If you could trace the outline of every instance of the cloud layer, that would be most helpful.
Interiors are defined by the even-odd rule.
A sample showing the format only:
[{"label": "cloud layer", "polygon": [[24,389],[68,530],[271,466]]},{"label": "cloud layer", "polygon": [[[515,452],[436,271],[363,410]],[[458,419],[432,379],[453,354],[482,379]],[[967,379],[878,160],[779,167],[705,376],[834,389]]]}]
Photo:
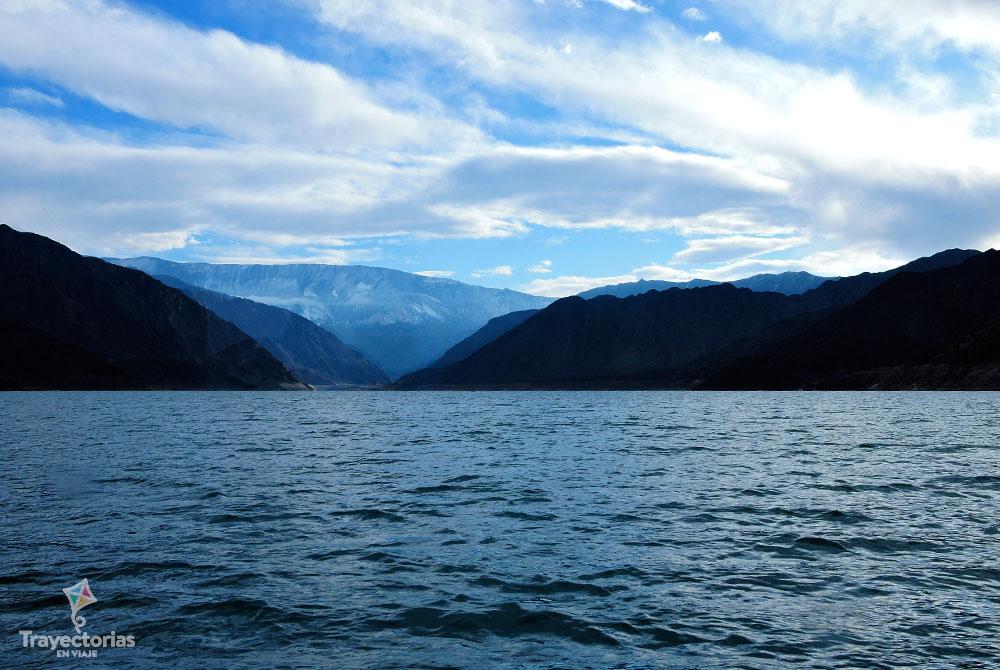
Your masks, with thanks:
[{"label": "cloud layer", "polygon": [[[799,268],[830,275],[873,269],[945,247],[990,245],[1000,238],[1000,46],[1000,9],[991,2],[778,1],[765,12],[747,0],[725,0],[668,11],[666,5],[619,0],[600,2],[286,0],[297,27],[264,44],[229,28],[196,27],[165,5],[158,11],[98,0],[19,0],[0,5],[0,62],[9,73],[0,85],[0,221],[58,237],[84,252],[106,254],[164,253],[186,258],[387,263],[427,274],[488,281],[550,294],[580,290],[616,279],[710,277]],[[537,251],[537,239],[562,240],[559,254]],[[453,265],[448,254],[462,240],[470,251]],[[614,235],[597,250],[592,235]]]}]

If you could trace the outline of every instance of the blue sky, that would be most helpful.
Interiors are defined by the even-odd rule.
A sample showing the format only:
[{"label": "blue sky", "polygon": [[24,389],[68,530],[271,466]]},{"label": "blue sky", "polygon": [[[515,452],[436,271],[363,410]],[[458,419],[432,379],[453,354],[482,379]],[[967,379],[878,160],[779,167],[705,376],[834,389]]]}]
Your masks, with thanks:
[{"label": "blue sky", "polygon": [[793,270],[838,275],[885,268],[946,247],[997,247],[1000,234],[1000,3],[972,0],[706,1],[640,0],[361,0],[209,1],[10,0],[0,3],[0,222],[51,236],[84,253],[223,262],[365,263],[551,295],[567,295],[599,284],[638,279],[734,278],[759,272]]}]

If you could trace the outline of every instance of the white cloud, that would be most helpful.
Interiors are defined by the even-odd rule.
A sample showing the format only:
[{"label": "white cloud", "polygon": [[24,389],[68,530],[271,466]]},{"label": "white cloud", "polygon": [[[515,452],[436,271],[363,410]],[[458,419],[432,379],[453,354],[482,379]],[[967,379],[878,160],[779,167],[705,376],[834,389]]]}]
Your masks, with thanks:
[{"label": "white cloud", "polygon": [[714,44],[720,44],[723,42],[723,38],[721,34],[717,31],[712,31],[705,34],[701,39],[704,42]]},{"label": "white cloud", "polygon": [[[688,272],[675,265],[721,263],[705,271],[825,262],[842,269],[859,259],[872,265],[953,245],[972,246],[994,238],[1000,222],[1000,77],[996,76],[1000,9],[997,3],[869,0],[778,1],[767,13],[748,0],[720,0],[717,6],[746,24],[746,9],[780,40],[822,41],[858,53],[858,40],[894,56],[889,85],[874,90],[846,65],[810,67],[723,43],[704,44],[655,15],[611,18],[629,24],[628,40],[574,17],[566,3],[482,2],[471,0],[296,0],[316,9],[320,20],[397,53],[406,66],[400,80],[362,83],[335,67],[221,31],[197,30],[124,4],[87,0],[0,2],[0,64],[50,90],[64,90],[168,128],[154,143],[129,140],[90,128],[41,122],[20,112],[0,111],[0,219],[58,237],[90,252],[154,251],[198,244],[197,253],[230,253],[204,241],[222,235],[246,244],[240,257],[265,257],[276,248],[313,245],[312,257],[359,258],[372,238],[397,235],[436,237],[514,237],[537,227],[577,230],[667,231],[691,239],[677,257],[658,267],[664,273]],[[944,70],[926,71],[914,51],[946,45],[973,55],[967,76],[981,78],[986,97],[974,99],[976,87]],[[492,109],[488,101],[522,97],[554,111],[556,120],[539,121]],[[429,71],[444,73],[449,90],[476,89],[457,106],[424,93]],[[760,258],[790,240],[808,239],[797,260]],[[25,87],[17,104],[59,105],[62,99]],[[484,129],[497,129],[545,147],[517,147],[488,137]],[[620,9],[647,10],[653,3],[615,0]],[[207,132],[193,141],[170,128]]]},{"label": "white cloud", "polygon": [[[779,226],[793,216],[814,241],[829,246],[879,242],[911,255],[978,239],[999,222],[987,202],[1000,188],[1000,136],[983,135],[981,130],[998,124],[1000,109],[995,102],[928,106],[919,90],[945,83],[928,79],[898,91],[870,93],[846,70],[804,66],[724,44],[692,44],[688,38],[653,18],[626,40],[608,39],[582,29],[568,36],[574,46],[571,62],[552,49],[538,49],[538,43],[548,43],[545,20],[557,6],[525,12],[505,3],[430,3],[413,0],[402,11],[396,3],[373,0],[353,7],[351,17],[330,18],[347,0],[319,0],[327,10],[323,17],[378,43],[402,45],[423,51],[440,62],[457,62],[463,73],[484,86],[536,96],[571,118],[593,116],[655,142],[691,147],[786,184],[785,206],[745,199],[713,204],[679,194],[675,200],[663,192],[629,202],[684,204],[690,211],[666,215],[696,217],[713,210],[752,207],[771,222],[777,206]],[[560,216],[516,199],[498,203],[510,211],[506,215],[536,225],[539,212],[556,226],[610,226],[623,219],[659,226],[666,217],[647,217],[633,206],[620,206],[617,214],[584,212],[585,206],[560,207]],[[997,11],[981,5],[979,15],[988,26]],[[963,27],[963,43],[986,45]],[[885,1],[876,4],[886,17],[897,4]],[[963,1],[961,11],[971,15],[977,5]],[[780,8],[811,5],[786,1]],[[484,58],[483,43],[495,58]],[[946,230],[941,219],[957,223]]]},{"label": "white cloud", "polygon": [[826,43],[856,41],[861,38],[872,38],[872,44],[881,50],[896,49],[907,44],[929,50],[948,43],[961,50],[984,50],[990,52],[1000,52],[1000,4],[989,0],[908,0],[902,3],[895,0],[778,0],[769,4],[766,12],[751,12],[761,6],[753,0],[719,0],[724,4],[743,11],[749,11],[786,39],[820,40]]},{"label": "white cloud", "polygon": [[204,246],[198,248],[198,252],[192,255],[193,260],[213,263],[236,264],[318,264],[341,265],[372,261],[380,258],[380,250],[376,248],[342,249],[312,249],[309,253],[299,254],[275,254],[271,248],[265,246],[227,245],[218,247]]},{"label": "white cloud", "polygon": [[510,276],[513,274],[513,270],[512,266],[506,265],[500,265],[491,268],[474,270],[470,273],[473,278],[480,278],[490,276]]},{"label": "white cloud", "polygon": [[647,13],[651,11],[650,7],[641,4],[633,0],[604,0],[604,2],[624,11],[636,11],[642,13]]},{"label": "white cloud", "polygon": [[605,285],[636,281],[639,277],[629,274],[625,275],[598,277],[574,276],[562,276],[549,279],[535,279],[520,287],[522,291],[536,295],[551,297],[563,297],[576,294],[589,289]]},{"label": "white cloud", "polygon": [[221,29],[205,32],[98,0],[29,1],[0,4],[0,62],[16,72],[29,72],[94,100],[111,109],[182,128],[202,129],[254,141],[280,141],[336,150],[447,144],[475,140],[478,134],[444,118],[437,118],[433,109],[424,114],[394,110],[382,103],[368,86],[348,78],[329,65],[303,60],[275,47],[251,43]]},{"label": "white cloud", "polygon": [[681,12],[682,17],[689,21],[699,22],[703,22],[707,20],[707,17],[703,11],[696,7],[689,7]]},{"label": "white cloud", "polygon": [[[782,203],[787,184],[722,160],[646,147],[543,149],[497,148],[450,161],[438,158],[401,167],[349,157],[245,145],[194,148],[183,146],[136,147],[111,134],[44,121],[9,110],[0,112],[0,217],[8,222],[58,238],[85,252],[109,255],[154,252],[188,246],[196,233],[227,236],[274,249],[307,245],[330,247],[347,246],[353,238],[408,234],[429,237],[507,237],[526,233],[532,225],[562,229],[619,228],[627,230],[669,229],[687,235],[787,233],[790,226],[767,223],[764,210],[729,209],[689,215],[706,204],[732,203],[755,199],[763,206]],[[563,234],[546,242],[566,241]]]},{"label": "white cloud", "polygon": [[454,271],[444,270],[422,270],[414,273],[414,274],[427,277],[438,278],[449,278],[455,275]]},{"label": "white cloud", "polygon": [[527,268],[528,272],[536,274],[546,274],[551,272],[552,260],[545,259]]},{"label": "white cloud", "polygon": [[118,243],[124,250],[143,252],[159,252],[184,248],[198,243],[196,235],[202,228],[195,226],[187,229],[171,230],[156,232],[146,232],[127,234],[121,237]]},{"label": "white cloud", "polygon": [[[406,170],[345,157],[251,146],[196,148],[181,146],[134,147],[107,133],[78,131],[58,123],[44,123],[20,113],[0,109],[0,220],[59,239],[80,251],[104,255],[178,248],[198,233],[207,231],[273,247],[301,245],[343,246],[344,240],[333,233],[356,237],[389,235],[430,226],[444,229],[457,223],[443,219],[413,223],[386,205],[386,196],[407,198],[423,189],[426,168],[418,165]],[[383,209],[375,221],[365,215],[375,206]]]},{"label": "white cloud", "polygon": [[65,103],[60,97],[51,95],[45,93],[29,87],[8,87],[3,90],[4,97],[9,101],[17,105],[32,106],[39,106],[64,107]]},{"label": "white cloud", "polygon": [[723,236],[719,237],[694,239],[688,241],[685,248],[675,254],[674,259],[682,263],[716,262],[731,260],[735,258],[745,258],[789,249],[807,244],[809,240],[805,237],[764,237],[742,236]]}]

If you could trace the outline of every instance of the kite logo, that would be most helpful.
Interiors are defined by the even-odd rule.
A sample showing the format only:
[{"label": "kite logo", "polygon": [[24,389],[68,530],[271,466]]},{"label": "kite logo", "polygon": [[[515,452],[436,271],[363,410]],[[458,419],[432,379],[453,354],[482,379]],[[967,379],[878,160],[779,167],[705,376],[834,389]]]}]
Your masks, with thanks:
[{"label": "kite logo", "polygon": [[100,649],[126,649],[135,647],[136,641],[133,635],[112,632],[105,634],[94,635],[81,631],[87,622],[79,612],[85,607],[98,601],[86,578],[73,586],[63,589],[71,608],[70,618],[77,635],[59,635],[37,634],[30,630],[18,630],[24,648],[37,648],[54,652],[57,658],[96,658]]},{"label": "kite logo", "polygon": [[82,627],[86,625],[86,620],[83,616],[78,614],[79,610],[98,601],[90,589],[88,579],[84,578],[83,580],[70,587],[63,589],[63,593],[67,596],[71,607],[71,620],[78,634],[81,632]]}]

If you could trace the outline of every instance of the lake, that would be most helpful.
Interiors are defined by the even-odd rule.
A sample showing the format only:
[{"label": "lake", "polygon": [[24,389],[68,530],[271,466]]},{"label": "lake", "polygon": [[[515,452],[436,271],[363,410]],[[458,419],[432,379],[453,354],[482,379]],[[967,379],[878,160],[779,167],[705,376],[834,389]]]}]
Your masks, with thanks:
[{"label": "lake", "polygon": [[80,610],[87,634],[132,634],[135,647],[103,649],[79,667],[278,668],[553,668],[991,667],[1000,655],[1000,393],[698,393],[694,392],[298,393],[0,393],[0,461],[2,665],[26,667],[74,667],[47,648],[23,648],[20,629],[43,635],[76,635],[64,589],[86,577],[98,602]]}]

